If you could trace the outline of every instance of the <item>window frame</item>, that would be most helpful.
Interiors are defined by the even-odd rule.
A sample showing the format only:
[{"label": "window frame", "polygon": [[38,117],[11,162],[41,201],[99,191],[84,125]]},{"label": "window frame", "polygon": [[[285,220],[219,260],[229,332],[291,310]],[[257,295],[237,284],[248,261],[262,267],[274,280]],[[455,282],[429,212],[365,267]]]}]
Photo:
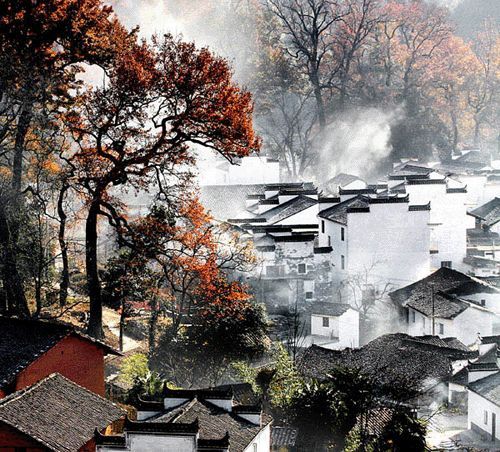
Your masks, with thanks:
[{"label": "window frame", "polygon": [[330,327],[330,323],[329,322],[330,318],[327,316],[322,316],[322,325],[324,328],[328,328]]},{"label": "window frame", "polygon": [[[307,265],[304,263],[299,263],[297,269],[297,273],[300,274],[306,274],[307,272]],[[300,270],[303,268],[303,271]]]}]

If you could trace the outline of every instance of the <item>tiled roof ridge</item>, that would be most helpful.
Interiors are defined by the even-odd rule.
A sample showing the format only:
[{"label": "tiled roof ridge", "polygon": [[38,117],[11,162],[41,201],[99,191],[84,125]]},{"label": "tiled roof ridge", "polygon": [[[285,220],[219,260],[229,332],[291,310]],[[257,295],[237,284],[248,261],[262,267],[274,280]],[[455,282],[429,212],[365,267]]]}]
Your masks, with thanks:
[{"label": "tiled roof ridge", "polygon": [[9,402],[15,399],[20,398],[18,397],[10,399],[13,395],[20,393],[20,397],[33,390],[52,379],[59,378],[72,385],[77,387],[82,390],[88,394],[108,403],[113,405],[117,408],[123,411],[123,409],[115,403],[108,399],[90,390],[57,372],[53,372],[30,386],[26,387],[19,391],[17,391],[0,400],[0,407],[5,405],[4,402],[9,398]]},{"label": "tiled roof ridge", "polygon": [[182,416],[188,411],[198,402],[199,402],[198,398],[195,396],[194,398],[189,401],[182,404],[177,407],[179,410],[169,421],[169,423],[176,423],[181,416]]},{"label": "tiled roof ridge", "polygon": [[166,431],[184,433],[190,433],[194,434],[198,433],[199,429],[199,422],[197,417],[192,423],[168,422],[156,422],[134,421],[127,416],[125,419],[124,432],[131,431],[149,431],[149,432],[158,430],[159,431]]},{"label": "tiled roof ridge", "polygon": [[[70,323],[59,320],[39,318],[23,318],[0,315],[0,320],[18,322],[27,324],[28,323],[39,325],[43,325],[48,327],[59,328],[61,333],[65,333],[60,340],[72,334],[74,334],[90,342],[101,346],[119,356],[122,354],[113,348],[113,347],[102,340],[97,339],[89,335],[78,327]],[[50,346],[46,351],[51,348]]]}]

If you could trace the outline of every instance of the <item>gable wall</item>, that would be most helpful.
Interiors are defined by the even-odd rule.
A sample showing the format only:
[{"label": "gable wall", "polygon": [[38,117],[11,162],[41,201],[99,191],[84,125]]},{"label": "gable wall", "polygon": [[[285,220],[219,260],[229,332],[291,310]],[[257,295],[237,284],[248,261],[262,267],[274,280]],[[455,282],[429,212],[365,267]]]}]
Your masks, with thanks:
[{"label": "gable wall", "polygon": [[0,450],[3,452],[16,452],[16,448],[25,448],[26,452],[46,452],[47,450],[39,445],[39,444],[30,438],[24,435],[13,428],[0,422]]},{"label": "gable wall", "polygon": [[104,369],[104,353],[102,348],[92,343],[74,336],[68,336],[62,340],[21,372],[17,377],[15,390],[20,390],[37,382],[51,374],[57,372],[81,386],[102,396],[105,396]]}]

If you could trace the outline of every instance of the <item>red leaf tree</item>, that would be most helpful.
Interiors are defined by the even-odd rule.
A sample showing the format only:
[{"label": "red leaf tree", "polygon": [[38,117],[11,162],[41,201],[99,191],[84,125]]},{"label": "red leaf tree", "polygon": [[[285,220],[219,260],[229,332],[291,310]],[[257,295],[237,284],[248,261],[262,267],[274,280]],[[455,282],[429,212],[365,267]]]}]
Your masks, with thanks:
[{"label": "red leaf tree", "polygon": [[78,107],[67,114],[66,122],[80,148],[68,160],[73,167],[78,183],[86,194],[88,209],[86,224],[86,263],[90,305],[89,333],[96,337],[102,337],[102,321],[101,292],[97,268],[97,224],[99,216],[106,216],[112,224],[120,228],[126,227],[126,221],[110,191],[110,187],[149,188],[155,183],[164,199],[174,203],[174,191],[180,192],[190,178],[189,169],[195,162],[195,156],[190,146],[214,149],[229,160],[260,150],[260,141],[253,133],[251,96],[232,82],[230,68],[225,60],[214,56],[206,49],[198,49],[193,45],[167,36],[153,39],[152,44],[137,43],[122,52],[116,60],[106,86],[81,94]]}]

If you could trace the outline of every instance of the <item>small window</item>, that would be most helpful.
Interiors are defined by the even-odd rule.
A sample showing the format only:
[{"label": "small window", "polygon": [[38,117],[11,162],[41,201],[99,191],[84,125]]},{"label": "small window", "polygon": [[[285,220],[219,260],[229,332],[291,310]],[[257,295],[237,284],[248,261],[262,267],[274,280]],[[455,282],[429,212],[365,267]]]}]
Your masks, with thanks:
[{"label": "small window", "polygon": [[341,228],[341,241],[344,241],[345,239],[345,230],[342,226]]},{"label": "small window", "polygon": [[416,321],[416,315],[415,311],[413,311],[411,312],[412,316],[412,322],[415,323]]},{"label": "small window", "polygon": [[321,220],[321,232],[324,233],[325,233],[325,221],[323,220]]},{"label": "small window", "polygon": [[486,300],[485,299],[481,299],[480,304],[482,305],[480,306],[485,306],[486,304]]},{"label": "small window", "polygon": [[444,324],[440,323],[438,324],[439,330],[439,334],[442,334],[440,335],[444,334]]},{"label": "small window", "polygon": [[301,274],[305,274],[306,272],[306,264],[302,263],[300,264],[298,264],[298,273]]},{"label": "small window", "polygon": [[329,327],[329,317],[323,317],[322,319],[322,323],[323,327]]},{"label": "small window", "polygon": [[487,410],[484,410],[484,424],[487,425],[488,423],[488,414]]},{"label": "small window", "polygon": [[344,270],[345,268],[345,256],[343,255],[341,255],[341,269]]},{"label": "small window", "polygon": [[452,266],[452,261],[441,261],[441,267],[444,268],[450,268],[451,270]]},{"label": "small window", "polygon": [[253,452],[257,452],[258,448],[258,446],[255,442],[253,445]]},{"label": "small window", "polygon": [[425,329],[426,324],[426,320],[425,317],[422,317],[423,323],[423,328]]},{"label": "small window", "polygon": [[328,235],[328,247],[331,247],[331,237],[332,236]]},{"label": "small window", "polygon": [[306,291],[305,294],[305,298],[309,300],[312,299],[313,299],[313,292],[311,291]]}]

